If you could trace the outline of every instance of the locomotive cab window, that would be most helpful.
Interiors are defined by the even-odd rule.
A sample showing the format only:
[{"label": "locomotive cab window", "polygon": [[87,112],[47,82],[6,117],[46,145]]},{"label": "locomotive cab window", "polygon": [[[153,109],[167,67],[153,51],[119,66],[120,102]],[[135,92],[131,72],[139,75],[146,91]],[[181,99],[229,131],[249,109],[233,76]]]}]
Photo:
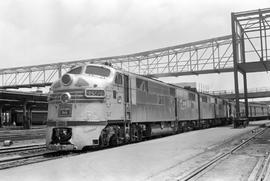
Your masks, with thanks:
[{"label": "locomotive cab window", "polygon": [[117,84],[123,85],[122,84],[122,75],[120,73],[116,73],[115,82]]},{"label": "locomotive cab window", "polygon": [[104,77],[108,77],[110,74],[110,70],[106,68],[97,66],[87,66],[85,72],[85,73],[91,75],[89,74],[101,76]]},{"label": "locomotive cab window", "polygon": [[81,74],[82,70],[82,67],[79,67],[72,69],[66,73],[73,74]]}]

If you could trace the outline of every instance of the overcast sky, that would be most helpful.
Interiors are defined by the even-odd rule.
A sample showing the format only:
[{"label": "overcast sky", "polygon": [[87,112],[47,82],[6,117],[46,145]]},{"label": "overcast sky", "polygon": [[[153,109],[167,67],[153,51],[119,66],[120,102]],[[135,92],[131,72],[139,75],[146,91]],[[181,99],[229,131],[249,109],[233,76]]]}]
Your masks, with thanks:
[{"label": "overcast sky", "polygon": [[[28,65],[51,63],[81,59],[101,57],[133,53],[206,39],[231,34],[230,19],[230,13],[233,12],[269,7],[269,0],[155,0],[48,0],[0,0],[0,68],[4,68]],[[215,87],[217,83],[210,83]],[[269,80],[268,73],[265,78]]]}]

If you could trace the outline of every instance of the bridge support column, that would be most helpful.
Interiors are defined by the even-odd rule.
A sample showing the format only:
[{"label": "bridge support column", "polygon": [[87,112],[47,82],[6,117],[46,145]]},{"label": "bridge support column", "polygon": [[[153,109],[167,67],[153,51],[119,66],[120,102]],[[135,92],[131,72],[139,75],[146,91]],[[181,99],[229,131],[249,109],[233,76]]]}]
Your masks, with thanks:
[{"label": "bridge support column", "polygon": [[231,14],[231,18],[232,36],[233,54],[234,72],[234,80],[235,94],[236,108],[235,106],[236,112],[236,117],[233,124],[234,124],[234,127],[238,127],[238,122],[240,118],[240,112],[239,97],[238,74],[238,49],[237,44],[238,46],[237,39],[235,29],[236,25],[235,23],[235,19],[233,13]]},{"label": "bridge support column", "polygon": [[32,107],[30,106],[28,106],[27,112],[27,116],[29,120],[29,126],[31,129],[32,123]]},{"label": "bridge support column", "polygon": [[[231,16],[232,40],[233,50],[234,72],[235,94],[236,106],[236,122],[234,123],[234,127],[237,127],[243,125],[245,126],[248,120],[247,120],[249,116],[248,104],[247,79],[247,72],[244,68],[239,66],[241,64],[245,64],[246,62],[245,38],[244,35],[245,35],[245,31],[244,29],[238,21],[236,16],[235,13],[232,13]],[[239,95],[238,78],[238,72],[242,73],[243,77],[244,90],[245,110],[245,115],[240,115]]]},{"label": "bridge support column", "polygon": [[243,74],[244,88],[244,93],[245,107],[245,117],[248,118],[249,116],[248,101],[248,97],[247,93],[248,95],[247,86],[247,76],[245,71]]},{"label": "bridge support column", "polygon": [[7,126],[11,126],[12,125],[12,121],[11,108],[9,108],[8,113],[8,115]]},{"label": "bridge support column", "polygon": [[29,107],[27,106],[27,102],[24,102],[23,107],[23,128],[26,129],[30,129],[31,128],[29,115],[28,111],[29,113]]},{"label": "bridge support column", "polygon": [[235,118],[233,123],[235,128],[239,126],[238,125],[237,123],[240,118],[240,109],[239,98],[239,94],[238,79],[238,72],[236,68],[235,67],[234,74],[234,82],[235,86],[234,84],[235,90],[235,99],[236,103],[235,107],[236,111],[236,118]]}]

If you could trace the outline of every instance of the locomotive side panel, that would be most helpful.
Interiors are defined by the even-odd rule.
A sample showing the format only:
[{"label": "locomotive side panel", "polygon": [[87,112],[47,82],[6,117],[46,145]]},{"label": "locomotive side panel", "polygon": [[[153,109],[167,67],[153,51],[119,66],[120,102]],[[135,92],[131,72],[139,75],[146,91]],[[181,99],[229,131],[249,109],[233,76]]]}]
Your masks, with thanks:
[{"label": "locomotive side panel", "polygon": [[200,109],[201,119],[215,119],[215,105],[212,103],[211,102],[210,96],[204,94],[200,94]]},{"label": "locomotive side panel", "polygon": [[214,98],[215,100],[215,104],[216,108],[215,106],[216,114],[216,118],[226,118],[227,116],[227,108],[225,100],[218,98]]},{"label": "locomotive side panel", "polygon": [[177,101],[177,105],[178,109],[177,110],[178,120],[180,121],[193,120],[197,120],[199,119],[198,100],[198,96],[196,93],[183,89],[177,89],[176,92]]},{"label": "locomotive side panel", "polygon": [[[174,121],[175,119],[174,97],[172,96],[170,91],[170,87],[160,83],[155,82],[151,80],[144,79],[137,77],[131,81],[136,81],[136,85],[135,92],[133,86],[132,92],[133,90],[136,94],[136,104],[132,103],[132,118],[133,122],[151,122],[170,121]],[[131,95],[134,96],[134,93]],[[134,85],[134,83],[130,84]]]}]

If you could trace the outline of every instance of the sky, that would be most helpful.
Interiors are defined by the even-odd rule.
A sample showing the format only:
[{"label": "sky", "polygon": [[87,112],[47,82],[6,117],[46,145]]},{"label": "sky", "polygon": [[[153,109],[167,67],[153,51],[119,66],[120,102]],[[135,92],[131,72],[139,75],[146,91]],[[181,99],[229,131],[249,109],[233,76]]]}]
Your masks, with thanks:
[{"label": "sky", "polygon": [[[269,7],[269,0],[163,0],[46,0],[0,0],[0,68],[4,68],[52,63],[110,56],[128,54],[170,46],[231,34],[231,21],[230,16],[231,12],[235,12]],[[173,78],[167,78],[161,79],[168,82],[195,81],[204,84],[210,89],[233,89],[233,80],[231,75],[219,76],[212,74],[212,75],[204,76]],[[262,87],[267,86],[265,82],[270,81],[269,75],[265,73],[258,76],[248,75],[248,87]]]}]

